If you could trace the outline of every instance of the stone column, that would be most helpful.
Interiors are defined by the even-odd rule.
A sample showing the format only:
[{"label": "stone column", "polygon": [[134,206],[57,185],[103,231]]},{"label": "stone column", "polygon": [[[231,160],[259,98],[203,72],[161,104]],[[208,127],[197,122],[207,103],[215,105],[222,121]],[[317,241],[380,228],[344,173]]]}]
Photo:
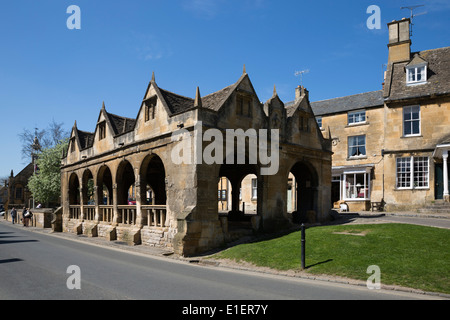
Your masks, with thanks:
[{"label": "stone column", "polygon": [[143,217],[141,207],[142,203],[141,186],[141,180],[140,175],[137,175],[136,181],[135,183],[135,187],[136,207],[136,215],[135,219],[136,219],[135,225],[140,228],[144,227],[143,226]]},{"label": "stone column", "polygon": [[84,198],[83,194],[84,192],[85,186],[81,185],[83,184],[81,182],[79,191],[80,193],[80,220],[83,221],[84,221]]},{"label": "stone column", "polygon": [[117,200],[118,195],[118,191],[117,189],[118,187],[116,183],[113,183],[113,187],[112,185],[113,191],[112,189],[113,195],[113,226],[116,226],[118,223],[118,213],[119,215],[118,206],[118,198]]},{"label": "stone column", "polygon": [[99,207],[100,203],[99,204],[100,198],[98,192],[99,187],[95,184],[97,183],[95,180],[94,190],[94,194],[95,212],[95,216],[94,220],[97,222],[99,222],[100,218],[99,220],[100,215],[100,211]]},{"label": "stone column", "polygon": [[444,150],[443,153],[443,176],[444,188],[443,195],[444,201],[449,202],[450,202],[449,190],[448,167],[448,150]]}]

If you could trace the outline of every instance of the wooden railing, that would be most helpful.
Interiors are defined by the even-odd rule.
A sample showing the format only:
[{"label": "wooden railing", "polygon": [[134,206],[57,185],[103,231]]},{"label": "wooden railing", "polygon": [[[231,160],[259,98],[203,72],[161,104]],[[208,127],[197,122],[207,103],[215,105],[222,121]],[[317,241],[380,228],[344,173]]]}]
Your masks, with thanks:
[{"label": "wooden railing", "polygon": [[81,209],[80,205],[70,205],[69,208],[69,219],[80,219],[81,215]]},{"label": "wooden railing", "polygon": [[83,216],[84,220],[90,221],[94,221],[95,219],[95,205],[84,205],[83,208]]},{"label": "wooden railing", "polygon": [[99,208],[99,221],[103,222],[112,223],[114,214],[113,213],[113,205],[100,205]]},{"label": "wooden railing", "polygon": [[[141,205],[142,223],[144,226],[159,227],[166,227],[166,219],[167,211],[165,205]],[[134,205],[119,205],[117,207],[118,213],[117,222],[122,224],[133,225],[137,225],[137,207]],[[99,221],[101,222],[112,223],[114,216],[114,205],[99,205]],[[93,221],[96,219],[95,214],[96,205],[83,205],[84,220],[89,221]],[[81,205],[69,205],[69,219],[81,219]]]},{"label": "wooden railing", "polygon": [[118,208],[118,215],[119,213],[118,219],[118,223],[121,223],[129,225],[135,225],[136,223],[136,206],[134,205],[119,205]]},{"label": "wooden railing", "polygon": [[141,209],[143,221],[143,225],[149,226],[160,227],[165,227],[166,213],[166,206],[164,205],[144,205],[140,207],[142,208]]}]

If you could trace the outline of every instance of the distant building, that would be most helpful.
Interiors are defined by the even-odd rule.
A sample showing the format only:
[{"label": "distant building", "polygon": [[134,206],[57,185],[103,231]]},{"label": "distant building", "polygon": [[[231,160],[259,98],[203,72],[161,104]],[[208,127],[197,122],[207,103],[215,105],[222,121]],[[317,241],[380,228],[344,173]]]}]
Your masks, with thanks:
[{"label": "distant building", "polygon": [[21,171],[15,176],[12,170],[6,186],[3,191],[6,196],[3,201],[5,208],[10,209],[13,207],[17,208],[26,206],[27,207],[33,207],[32,199],[32,195],[27,186],[29,178],[33,175],[34,169],[33,165],[34,164],[30,163]]},{"label": "distant building", "polygon": [[369,210],[373,204],[384,203],[388,210],[419,208],[437,200],[449,202],[449,165],[448,156],[450,148],[450,47],[422,51],[411,53],[410,19],[404,19],[388,23],[389,33],[389,55],[383,90],[369,92],[310,103],[317,121],[324,133],[329,133],[333,142],[332,179],[332,202],[345,201],[351,211]]}]

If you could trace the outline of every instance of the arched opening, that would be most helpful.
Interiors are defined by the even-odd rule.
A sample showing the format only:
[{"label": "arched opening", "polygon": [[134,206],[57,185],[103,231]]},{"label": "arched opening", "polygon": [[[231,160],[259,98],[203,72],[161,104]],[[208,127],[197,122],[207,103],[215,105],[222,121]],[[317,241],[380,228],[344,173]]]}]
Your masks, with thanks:
[{"label": "arched opening", "polygon": [[95,205],[94,188],[94,181],[93,176],[90,170],[88,169],[83,173],[82,182],[82,188],[83,204],[86,205]]},{"label": "arched opening", "polygon": [[134,170],[130,162],[125,160],[121,162],[117,171],[117,200],[118,210],[117,223],[131,224],[135,224],[136,220],[136,198],[135,181],[135,177]]},{"label": "arched opening", "polygon": [[99,170],[97,177],[97,196],[99,203],[99,221],[112,222],[113,216],[113,190],[112,177],[111,172],[108,166],[104,165]]},{"label": "arched opening", "polygon": [[83,173],[82,180],[82,190],[83,212],[83,216],[85,220],[89,220],[91,221],[95,219],[95,202],[94,181],[93,176],[90,170],[88,169]]},{"label": "arched opening", "polygon": [[220,187],[220,182],[225,178],[227,182],[227,189],[220,189],[222,193],[226,194],[227,198],[228,220],[231,221],[246,221],[250,220],[249,214],[255,215],[258,214],[257,205],[258,198],[257,177],[257,166],[249,164],[241,164],[237,165],[233,164],[224,164],[220,166],[218,191]]},{"label": "arched opening", "polygon": [[160,157],[152,153],[151,155],[147,156],[142,163],[140,171],[140,194],[141,204],[142,224],[151,227],[164,227],[166,224],[167,213],[166,206],[167,199],[166,190],[166,177],[164,165]]},{"label": "arched opening", "polygon": [[80,207],[80,186],[78,177],[76,173],[72,173],[69,179],[69,218],[72,219],[80,219],[81,214]]},{"label": "arched opening", "polygon": [[243,211],[244,215],[253,215],[257,214],[257,203],[258,199],[257,177],[255,174],[248,174],[242,179],[240,187],[239,204],[240,211]]},{"label": "arched opening", "polygon": [[293,222],[298,223],[306,222],[308,215],[315,214],[317,213],[317,200],[318,194],[317,190],[318,184],[318,177],[314,168],[308,162],[297,162],[290,171],[288,178],[287,212],[291,210]]},{"label": "arched opening", "polygon": [[145,158],[141,166],[140,176],[141,178],[141,203],[144,205],[166,205],[167,198],[166,195],[165,170],[164,165],[160,157],[153,154]]},{"label": "arched opening", "polygon": [[130,162],[124,160],[119,166],[117,173],[117,205],[127,205],[133,203],[135,204],[136,199],[135,196],[135,191],[134,187],[135,181],[135,176],[133,168]]},{"label": "arched opening", "polygon": [[80,186],[78,177],[76,173],[72,173],[69,179],[69,204],[72,205],[80,205]]}]

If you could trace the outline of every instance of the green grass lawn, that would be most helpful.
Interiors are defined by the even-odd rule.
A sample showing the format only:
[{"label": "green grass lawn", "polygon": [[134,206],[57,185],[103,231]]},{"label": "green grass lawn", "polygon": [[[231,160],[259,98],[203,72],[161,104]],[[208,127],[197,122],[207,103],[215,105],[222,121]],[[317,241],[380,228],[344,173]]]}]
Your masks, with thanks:
[{"label": "green grass lawn", "polygon": [[[370,225],[349,225],[313,227],[306,230],[306,272],[314,274],[326,274],[362,280],[366,281],[371,274],[367,274],[367,268],[371,265],[379,265],[381,272],[381,283],[387,285],[397,285],[429,291],[445,293],[450,293],[450,230],[412,225],[402,224],[374,224]],[[262,266],[280,270],[301,270],[301,232],[294,232],[287,235],[270,240],[235,246],[216,254],[213,258],[227,259],[250,262],[258,266]]]}]

